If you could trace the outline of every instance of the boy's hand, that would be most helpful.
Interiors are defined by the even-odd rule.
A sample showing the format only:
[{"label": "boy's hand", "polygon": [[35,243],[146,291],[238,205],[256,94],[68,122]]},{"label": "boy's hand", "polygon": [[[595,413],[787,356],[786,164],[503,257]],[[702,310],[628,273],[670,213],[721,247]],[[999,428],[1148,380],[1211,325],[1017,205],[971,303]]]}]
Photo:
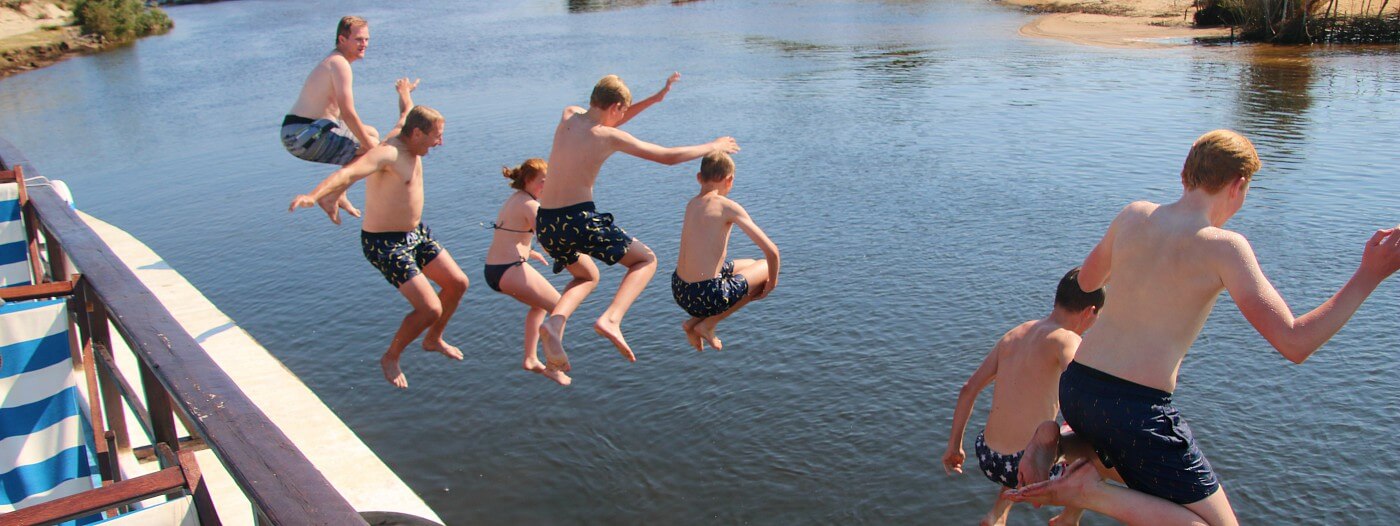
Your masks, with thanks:
[{"label": "boy's hand", "polygon": [[729,136],[725,136],[712,141],[711,145],[715,151],[721,151],[727,154],[732,154],[738,152],[740,149],[736,140]]},{"label": "boy's hand", "polygon": [[295,197],[288,209],[289,212],[292,212],[299,208],[304,208],[316,205],[316,200],[309,195],[305,194],[302,194]]},{"label": "boy's hand", "polygon": [[777,285],[777,277],[773,277],[764,283],[757,292],[754,300],[760,300],[767,297]]},{"label": "boy's hand", "polygon": [[673,84],[681,78],[681,74],[678,72],[673,72],[668,78],[662,91],[663,95],[671,89]]},{"label": "boy's hand", "polygon": [[410,93],[415,90],[418,84],[421,79],[416,79],[410,82],[407,77],[398,79],[395,83],[395,88],[401,96],[406,96]]},{"label": "boy's hand", "polygon": [[536,251],[531,250],[529,257],[538,261],[543,264],[548,265],[548,263],[542,254]]},{"label": "boy's hand", "polygon": [[1388,229],[1377,230],[1371,239],[1366,243],[1359,271],[1370,274],[1379,280],[1384,280],[1400,268],[1400,226]]},{"label": "boy's hand", "polygon": [[378,146],[378,142],[374,139],[370,139],[365,143],[360,145],[353,156],[357,158],[366,154],[374,148]]},{"label": "boy's hand", "polygon": [[948,475],[963,473],[962,466],[965,459],[965,453],[960,447],[956,448],[950,445],[942,457],[943,468]]}]

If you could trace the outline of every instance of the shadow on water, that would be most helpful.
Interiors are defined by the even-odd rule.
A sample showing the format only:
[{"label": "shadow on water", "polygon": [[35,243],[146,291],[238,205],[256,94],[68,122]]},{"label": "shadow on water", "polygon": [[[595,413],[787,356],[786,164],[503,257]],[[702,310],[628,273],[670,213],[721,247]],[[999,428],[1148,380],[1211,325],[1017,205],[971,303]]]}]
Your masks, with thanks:
[{"label": "shadow on water", "polygon": [[[567,0],[567,8],[569,13],[587,13],[639,7],[660,3],[662,0]],[[670,0],[669,4],[676,5],[694,3],[703,0]]]}]

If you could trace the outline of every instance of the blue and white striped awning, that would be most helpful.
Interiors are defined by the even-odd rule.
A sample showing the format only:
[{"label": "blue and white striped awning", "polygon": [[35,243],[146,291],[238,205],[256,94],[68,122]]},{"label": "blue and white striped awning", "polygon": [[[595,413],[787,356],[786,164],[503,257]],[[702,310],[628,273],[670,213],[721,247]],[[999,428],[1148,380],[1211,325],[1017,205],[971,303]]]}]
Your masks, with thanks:
[{"label": "blue and white striped awning", "polygon": [[[95,468],[91,430],[83,397],[77,387],[71,355],[65,299],[53,299],[0,304],[0,405],[0,514],[93,489]],[[100,517],[94,516],[76,523],[83,524],[94,522]]]}]

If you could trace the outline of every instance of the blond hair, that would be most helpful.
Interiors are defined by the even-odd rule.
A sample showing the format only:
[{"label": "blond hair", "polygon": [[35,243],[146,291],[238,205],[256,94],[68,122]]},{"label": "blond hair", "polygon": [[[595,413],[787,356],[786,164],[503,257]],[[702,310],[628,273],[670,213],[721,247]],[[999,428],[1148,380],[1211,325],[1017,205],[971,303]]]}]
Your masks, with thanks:
[{"label": "blond hair", "polygon": [[412,108],[405,119],[402,132],[405,136],[409,136],[410,130],[417,130],[424,134],[428,134],[432,133],[434,126],[444,121],[444,117],[437,111],[429,107],[420,105]]},{"label": "blond hair", "polygon": [[340,21],[337,28],[336,37],[336,45],[339,46],[339,37],[344,37],[349,38],[350,33],[356,28],[366,26],[368,24],[366,20],[357,16],[345,16]]},{"label": "blond hair", "polygon": [[701,180],[705,182],[719,182],[734,174],[735,166],[730,156],[721,151],[715,151],[703,157],[699,174]]},{"label": "blond hair", "polygon": [[1187,156],[1181,173],[1182,183],[1188,189],[1201,188],[1213,194],[1239,178],[1251,179],[1253,174],[1259,170],[1261,163],[1253,145],[1245,136],[1230,130],[1220,129],[1206,133],[1196,140]]},{"label": "blond hair", "polygon": [[599,80],[592,92],[590,99],[590,106],[605,109],[619,103],[630,107],[632,99],[630,91],[618,75],[608,75]]},{"label": "blond hair", "polygon": [[546,174],[547,168],[547,164],[545,160],[540,158],[530,158],[515,168],[507,167],[502,167],[502,173],[504,177],[511,180],[510,187],[517,190],[523,190],[528,182],[538,176]]}]

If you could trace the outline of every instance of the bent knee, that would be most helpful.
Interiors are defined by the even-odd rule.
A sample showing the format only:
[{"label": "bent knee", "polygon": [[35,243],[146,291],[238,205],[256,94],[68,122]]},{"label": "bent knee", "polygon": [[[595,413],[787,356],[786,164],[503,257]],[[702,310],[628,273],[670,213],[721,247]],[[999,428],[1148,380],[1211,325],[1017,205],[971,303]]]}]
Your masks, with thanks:
[{"label": "bent knee", "polygon": [[463,273],[456,273],[444,282],[440,284],[445,290],[458,293],[465,293],[470,285],[470,279]]}]

